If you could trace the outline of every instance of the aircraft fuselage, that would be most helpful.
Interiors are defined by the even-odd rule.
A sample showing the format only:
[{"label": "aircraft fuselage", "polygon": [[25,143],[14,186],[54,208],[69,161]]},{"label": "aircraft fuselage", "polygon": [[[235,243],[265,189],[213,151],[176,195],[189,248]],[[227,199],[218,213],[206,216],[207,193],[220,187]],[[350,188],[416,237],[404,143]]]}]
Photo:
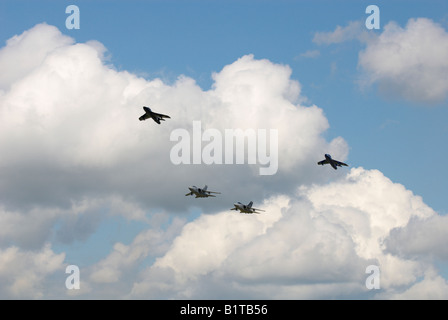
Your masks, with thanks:
[{"label": "aircraft fuselage", "polygon": [[337,170],[337,166],[333,159],[332,159],[331,155],[327,154],[325,154],[325,158],[333,168]]},{"label": "aircraft fuselage", "polygon": [[255,211],[250,207],[239,202],[235,203],[234,204],[235,210],[238,210],[243,213],[254,213]]},{"label": "aircraft fuselage", "polygon": [[194,194],[195,194],[196,197],[207,197],[210,196],[201,189],[202,188],[195,188],[189,187],[188,189]]}]

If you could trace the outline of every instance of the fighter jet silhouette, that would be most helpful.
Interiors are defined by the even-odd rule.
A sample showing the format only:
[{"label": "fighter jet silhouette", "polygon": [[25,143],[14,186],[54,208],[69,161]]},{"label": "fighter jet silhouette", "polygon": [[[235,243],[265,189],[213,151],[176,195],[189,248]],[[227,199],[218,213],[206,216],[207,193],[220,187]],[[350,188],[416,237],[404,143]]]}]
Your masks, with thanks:
[{"label": "fighter jet silhouette", "polygon": [[170,118],[170,116],[153,112],[151,110],[149,107],[144,106],[143,108],[145,112],[145,114],[138,118],[141,121],[151,118],[157,123],[160,124],[160,121],[165,121],[164,117],[165,118]]},{"label": "fighter jet silhouette", "polygon": [[240,202],[234,203],[234,208],[229,209],[231,210],[240,211],[240,213],[252,214],[255,213],[259,214],[260,212],[257,211],[263,211],[265,210],[254,208],[252,207],[253,203],[253,201],[251,201],[246,205],[244,205],[244,204]]},{"label": "fighter jet silhouette", "polygon": [[336,171],[338,166],[348,166],[348,165],[342,162],[332,159],[331,155],[327,154],[325,154],[325,159],[316,163],[319,165],[330,164]]},{"label": "fighter jet silhouette", "polygon": [[189,188],[190,192],[184,195],[187,196],[194,195],[197,197],[195,198],[211,197],[215,197],[217,196],[210,194],[212,193],[216,194],[220,194],[220,192],[210,191],[207,190],[208,186],[206,185],[205,184],[204,188],[199,188],[195,186],[188,187],[188,190]]}]

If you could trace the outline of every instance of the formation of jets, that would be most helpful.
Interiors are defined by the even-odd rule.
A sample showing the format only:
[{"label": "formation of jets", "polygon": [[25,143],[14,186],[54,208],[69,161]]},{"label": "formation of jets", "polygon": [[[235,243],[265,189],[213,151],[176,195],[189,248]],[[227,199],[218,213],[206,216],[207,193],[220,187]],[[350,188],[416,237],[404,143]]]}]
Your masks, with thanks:
[{"label": "formation of jets", "polygon": [[[191,191],[184,196],[194,195],[198,198],[209,197],[216,197],[212,193],[216,194],[220,194],[220,192],[210,191],[207,190],[208,186],[206,184],[203,188],[199,188],[195,186],[187,187]],[[234,203],[234,207],[229,210],[239,211],[241,213],[252,214],[254,213],[259,214],[261,210],[264,212],[266,210],[259,209],[252,207],[254,201],[250,201],[247,205],[243,204],[244,203],[238,202]],[[333,159],[330,154],[325,154],[325,159],[318,162],[317,164],[320,165],[330,164],[337,171],[337,167],[348,166],[347,164],[337,160]]]},{"label": "formation of jets", "polygon": [[[220,192],[212,191],[207,190],[209,186],[205,185],[202,189],[195,186],[187,187],[191,191],[184,195],[186,196],[195,195],[195,198],[217,197],[212,194],[220,194]],[[165,118],[170,118],[170,116],[163,114],[157,113],[152,111],[149,107],[143,106],[144,112],[146,113],[139,117],[140,122],[150,118],[152,118],[156,123],[160,124],[160,121],[165,121]],[[251,214],[255,213],[259,214],[260,212],[265,210],[254,208],[252,206],[254,201],[251,201],[246,205],[240,202],[234,203],[234,207],[229,210],[241,211],[239,212],[241,213]],[[337,160],[333,159],[330,154],[325,154],[325,159],[318,162],[317,164],[320,165],[330,164],[337,171],[337,167],[348,166],[347,164]]]},{"label": "formation of jets", "polygon": [[[209,186],[205,185],[203,188],[199,188],[195,186],[191,186],[187,188],[191,191],[184,196],[188,196],[195,195],[196,198],[215,197],[217,196],[211,194],[220,194],[220,192],[212,191],[207,190]],[[254,201],[250,201],[247,205],[245,205],[240,202],[234,203],[234,208],[230,209],[231,210],[239,210],[241,214],[242,213],[250,214],[255,213],[261,213],[257,211],[263,211],[265,210],[254,208],[252,206]]]},{"label": "formation of jets", "polygon": [[[184,196],[189,196],[193,195],[197,198],[217,197],[213,194],[220,194],[220,192],[213,191],[207,190],[209,186],[205,185],[202,189],[195,186],[187,187],[191,191]],[[163,114],[157,113],[152,111],[149,107],[143,106],[144,112],[146,113],[139,117],[139,121],[143,121],[147,119],[152,118],[156,123],[160,124],[160,121],[165,121],[165,118],[170,118],[170,116]],[[256,211],[264,211],[264,210],[253,208],[252,207],[253,202],[251,201],[247,206],[239,202],[235,203],[233,208],[230,210],[240,210],[240,212],[249,213],[260,213]]]}]

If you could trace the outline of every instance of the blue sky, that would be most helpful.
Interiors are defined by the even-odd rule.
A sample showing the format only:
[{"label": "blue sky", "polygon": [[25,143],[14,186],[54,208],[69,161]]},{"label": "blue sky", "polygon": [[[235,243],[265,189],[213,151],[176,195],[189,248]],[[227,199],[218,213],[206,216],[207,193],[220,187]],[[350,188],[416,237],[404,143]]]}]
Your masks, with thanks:
[{"label": "blue sky", "polygon": [[[445,194],[448,187],[447,150],[446,146],[448,109],[447,68],[448,8],[446,1],[182,1],[1,1],[0,6],[0,65],[6,70],[0,82],[1,114],[18,120],[25,114],[44,115],[30,124],[41,123],[45,131],[16,131],[22,123],[15,119],[0,133],[25,149],[16,154],[7,138],[0,141],[3,154],[9,154],[0,166],[11,173],[0,175],[2,218],[13,226],[24,217],[38,217],[36,224],[11,236],[6,230],[0,237],[0,257],[14,249],[19,253],[48,254],[55,265],[34,283],[20,290],[15,282],[7,281],[11,274],[0,274],[0,283],[8,283],[0,296],[8,298],[51,298],[57,293],[84,298],[202,298],[201,289],[215,297],[267,298],[254,287],[237,284],[252,281],[270,287],[278,298],[412,298],[423,287],[434,285],[441,298],[448,297],[445,267],[448,255],[437,243],[444,239],[432,227],[448,226]],[[126,106],[134,119],[142,114],[141,103],[154,104],[157,112],[208,118],[207,126],[218,128],[271,126],[282,130],[279,143],[279,174],[260,177],[244,166],[173,166],[168,160],[171,131],[192,124],[185,119],[168,121],[157,128],[155,123],[133,123],[141,126],[127,130],[126,120],[114,118]],[[257,239],[266,244],[266,256],[273,239],[289,243],[287,224],[289,210],[310,223],[310,230],[319,226],[317,216],[325,215],[325,230],[350,230],[351,214],[356,211],[368,221],[382,220],[369,226],[377,241],[389,245],[377,256],[369,241],[357,243],[364,235],[348,233],[337,239],[356,242],[342,257],[354,263],[339,266],[331,256],[340,279],[330,279],[329,297],[317,290],[304,290],[300,283],[313,283],[314,275],[294,259],[284,262],[296,271],[278,278],[274,264],[250,274],[241,273],[231,281],[235,286],[225,285],[225,280],[238,264],[234,260],[251,248]],[[241,239],[228,230],[216,241],[224,256],[212,256],[213,248],[203,248],[196,228],[241,223],[227,212],[233,203],[250,199],[277,212],[269,217],[259,217],[260,231],[242,215]],[[385,286],[379,293],[365,291],[359,278],[348,280],[342,275],[367,261],[382,264],[386,273],[406,265],[407,281],[385,276]],[[52,287],[66,264],[78,264],[85,280],[83,289],[75,293]],[[183,196],[188,185],[208,185],[223,192],[221,199],[189,199]],[[336,171],[315,165],[327,151],[351,165]],[[380,30],[368,30],[365,26],[367,5],[374,4],[380,8]],[[67,29],[65,8],[73,3],[80,9],[80,29]],[[73,76],[65,76],[65,86],[47,79],[55,74],[64,74],[69,61],[78,61]],[[200,268],[178,253],[181,247],[209,253],[197,258]],[[410,244],[410,233],[435,235],[420,249]],[[245,100],[237,94],[252,86],[264,94]],[[14,47],[10,39],[27,31],[43,42],[21,36],[22,47]],[[330,243],[330,238],[303,237],[304,243]],[[115,126],[100,119],[101,110],[110,110]],[[83,109],[59,116],[59,108],[73,108],[83,102]],[[298,246],[284,249],[291,257],[305,248]],[[213,279],[205,289],[191,279]],[[101,56],[100,67],[88,52],[93,48]],[[173,272],[180,283],[161,284]],[[335,285],[340,282],[357,283],[360,290]],[[247,258],[247,266],[264,260],[259,256]],[[390,265],[389,255],[402,258],[396,266]],[[280,98],[268,92],[281,86]],[[238,70],[248,70],[248,84]],[[60,121],[74,119],[65,129]],[[277,239],[279,230],[285,231],[285,239]],[[262,83],[263,69],[271,75]],[[186,271],[178,271],[181,264],[192,267]],[[186,282],[194,288],[191,292],[182,287]],[[340,190],[357,193],[352,195],[337,194]],[[292,106],[297,107],[297,113],[287,115]],[[298,286],[285,286],[285,278]],[[371,256],[358,253],[366,247]],[[248,235],[244,237],[244,224],[248,223]],[[27,69],[34,56],[40,59]],[[24,51],[25,44],[37,53]],[[283,196],[289,198],[290,206],[285,205]],[[385,230],[375,234],[378,224]],[[139,270],[138,277],[132,277],[133,270]],[[108,106],[93,107],[104,101]]]}]

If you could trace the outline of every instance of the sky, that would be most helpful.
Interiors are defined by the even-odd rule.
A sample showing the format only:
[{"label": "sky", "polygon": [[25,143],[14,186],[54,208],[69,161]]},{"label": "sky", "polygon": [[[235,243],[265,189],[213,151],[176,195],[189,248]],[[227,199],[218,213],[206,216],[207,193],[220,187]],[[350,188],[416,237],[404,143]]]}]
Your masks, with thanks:
[{"label": "sky", "polygon": [[[0,1],[0,299],[448,299],[448,207],[445,194],[448,189],[447,149],[448,125],[448,3],[444,1],[291,1],[252,0],[230,1],[99,1]],[[139,121],[144,105],[171,117],[159,125],[151,120]],[[214,199],[185,196],[193,185],[220,192]],[[350,166],[337,169],[316,165],[327,153]],[[265,210],[259,214],[245,214],[230,210],[237,201]],[[237,140],[244,132],[246,141],[239,154]],[[365,10],[371,5],[377,5],[374,11]]]}]

